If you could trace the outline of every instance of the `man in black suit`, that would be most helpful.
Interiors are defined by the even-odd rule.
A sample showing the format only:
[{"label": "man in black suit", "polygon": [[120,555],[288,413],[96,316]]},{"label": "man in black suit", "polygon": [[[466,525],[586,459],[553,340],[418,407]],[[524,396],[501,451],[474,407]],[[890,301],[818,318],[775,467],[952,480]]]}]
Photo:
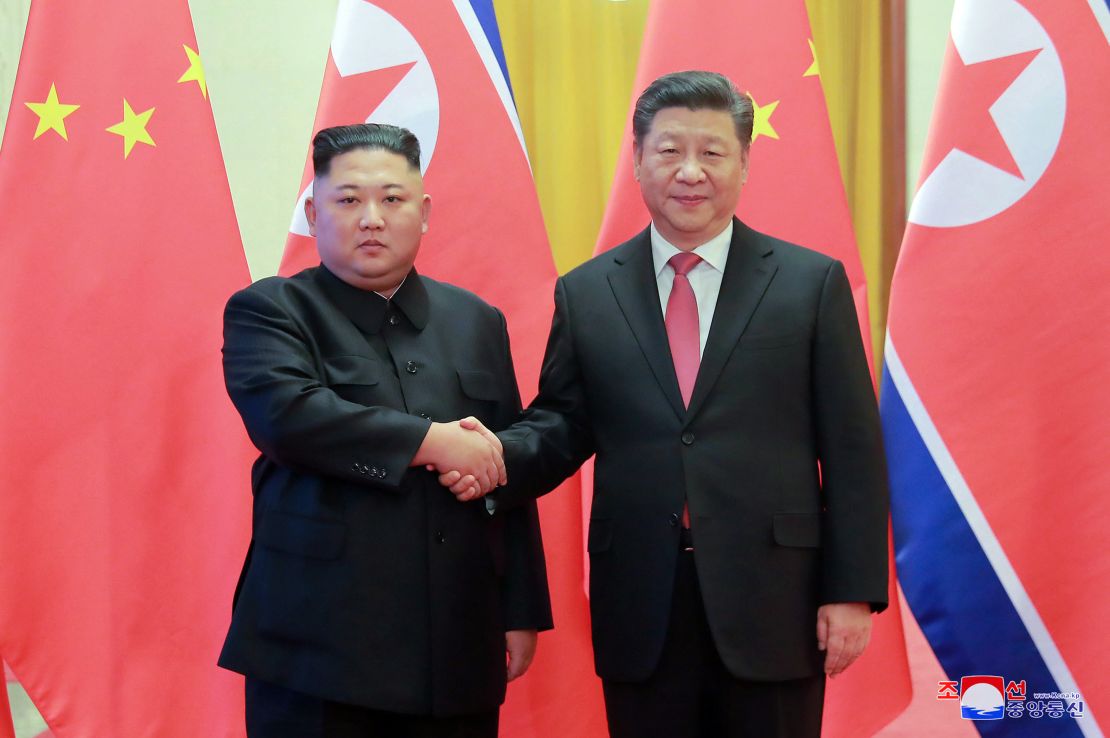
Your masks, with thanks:
[{"label": "man in black suit", "polygon": [[[871,613],[887,606],[887,483],[875,400],[846,271],[833,259],[754,231],[733,216],[748,170],[753,117],[752,102],[719,73],[683,72],[661,77],[641,94],[634,115],[634,170],[653,222],[642,233],[563,276],[557,283],[554,318],[537,395],[522,421],[500,435],[512,488],[495,494],[499,511],[553,488],[596,453],[595,484],[589,532],[590,594],[596,669],[603,681],[610,732],[619,737],[819,736],[826,674],[837,675],[861,653],[869,637]],[[461,490],[474,480],[449,472],[440,480]]]},{"label": "man in black suit", "polygon": [[[419,275],[412,266],[432,208],[420,177],[418,141],[404,128],[368,124],[324,129],[313,140],[314,189],[304,208],[323,263],[291,277],[264,279],[231,297],[225,313],[224,367],[228,391],[261,455],[253,468],[253,534],[220,664],[246,675],[246,729],[251,738],[346,738],[353,736],[495,737],[507,680],[523,674],[534,654],[537,630],[552,627],[538,517],[533,503],[493,517],[484,502],[468,502],[506,479],[498,449],[452,419],[471,415],[490,428],[503,428],[519,416],[520,406],[504,317],[473,294]],[[456,498],[441,487],[431,469],[463,468],[475,483]]]}]

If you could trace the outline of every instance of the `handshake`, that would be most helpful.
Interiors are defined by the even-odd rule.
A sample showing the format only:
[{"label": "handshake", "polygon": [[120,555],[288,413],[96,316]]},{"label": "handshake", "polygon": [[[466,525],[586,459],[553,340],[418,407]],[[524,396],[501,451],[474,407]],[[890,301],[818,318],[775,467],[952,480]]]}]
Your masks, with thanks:
[{"label": "handshake", "polygon": [[498,438],[473,416],[446,423],[433,423],[412,461],[412,466],[423,466],[429,470],[439,472],[439,482],[450,490],[461,503],[481,498],[496,487],[507,483],[502,444]]}]

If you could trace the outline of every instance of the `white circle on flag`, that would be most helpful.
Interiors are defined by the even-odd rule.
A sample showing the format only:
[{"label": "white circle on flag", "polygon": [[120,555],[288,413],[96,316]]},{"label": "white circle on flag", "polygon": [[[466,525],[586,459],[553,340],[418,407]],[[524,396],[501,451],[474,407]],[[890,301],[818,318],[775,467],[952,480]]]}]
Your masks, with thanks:
[{"label": "white circle on flag", "polygon": [[[388,12],[365,0],[340,0],[331,45],[331,53],[337,69],[342,77],[370,72],[408,63],[416,63],[378,106],[368,111],[364,121],[402,126],[415,134],[421,144],[421,174],[426,172],[435,150],[440,122],[440,109],[438,92],[431,66],[423,49],[404,25]],[[309,235],[308,223],[304,213],[304,200],[312,194],[311,180],[295,206],[290,232],[301,235]]]},{"label": "white circle on flag", "polygon": [[1023,176],[1019,177],[955,148],[950,151],[921,185],[914,198],[908,220],[919,225],[937,227],[959,227],[988,219],[1011,207],[1030,191],[1044,173],[1056,152],[1063,130],[1066,108],[1065,78],[1059,56],[1047,32],[1031,13],[1014,0],[956,0],[951,25],[952,41],[964,63],[969,65],[1033,50],[1042,50],[991,106],[989,112]]}]

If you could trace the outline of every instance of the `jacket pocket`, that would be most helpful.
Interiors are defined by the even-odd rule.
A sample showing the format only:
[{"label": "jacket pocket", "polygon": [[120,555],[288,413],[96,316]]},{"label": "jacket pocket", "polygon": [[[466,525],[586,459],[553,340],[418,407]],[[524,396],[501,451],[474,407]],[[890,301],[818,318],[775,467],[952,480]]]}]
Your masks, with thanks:
[{"label": "jacket pocket", "polygon": [[322,560],[333,560],[339,557],[343,547],[346,530],[345,523],[306,517],[273,510],[264,513],[260,527],[255,536],[260,544],[270,549]]},{"label": "jacket pocket", "polygon": [[496,401],[502,396],[502,391],[494,377],[490,372],[478,370],[465,370],[459,369],[457,373],[463,393],[471,399],[491,401]]},{"label": "jacket pocket", "polygon": [[791,547],[819,547],[821,536],[821,517],[819,513],[775,513],[773,517],[773,533],[775,542],[780,545]]},{"label": "jacket pocket", "polygon": [[611,546],[613,534],[613,521],[609,519],[599,518],[591,518],[588,533],[587,549],[588,553],[598,553],[609,550]]},{"label": "jacket pocket", "polygon": [[375,385],[379,383],[380,371],[377,361],[368,357],[356,355],[342,355],[325,358],[323,362],[324,372],[326,380],[329,386],[342,385]]},{"label": "jacket pocket", "polygon": [[777,334],[767,334],[746,336],[742,336],[740,340],[740,347],[746,349],[763,349],[789,346],[809,340],[809,334],[802,332],[793,332],[795,333]]}]

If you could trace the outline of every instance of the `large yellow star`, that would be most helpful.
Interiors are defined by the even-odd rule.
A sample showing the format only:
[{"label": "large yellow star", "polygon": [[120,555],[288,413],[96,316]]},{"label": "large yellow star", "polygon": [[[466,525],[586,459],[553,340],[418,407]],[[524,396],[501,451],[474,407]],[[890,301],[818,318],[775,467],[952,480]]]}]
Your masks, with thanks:
[{"label": "large yellow star", "polygon": [[106,129],[109,132],[124,137],[124,158],[127,158],[136,142],[141,142],[153,146],[157,146],[145,128],[156,109],[152,108],[138,114],[135,113],[126,99],[123,100],[124,120]]},{"label": "large yellow star", "polygon": [[818,60],[814,43],[812,39],[808,39],[808,42],[812,57],[812,62],[803,75],[804,77],[815,76],[819,76],[820,73]]},{"label": "large yellow star", "polygon": [[40,103],[26,102],[25,105],[35,113],[39,119],[33,140],[39,137],[48,130],[53,130],[64,139],[68,141],[68,137],[64,122],[65,118],[81,106],[74,104],[63,104],[59,101],[55,85],[52,83],[46,100]]},{"label": "large yellow star", "polygon": [[[760,135],[764,135],[770,138],[780,139],[777,133],[770,123],[770,118],[780,101],[775,101],[761,106],[755,101],[753,96],[752,100],[754,111],[752,142],[754,142]],[[749,91],[747,96],[752,97]]]},{"label": "large yellow star", "polygon": [[179,83],[190,81],[197,81],[204,98],[207,99],[207,90],[205,72],[199,54],[187,45],[182,45],[189,60],[189,66],[177,81]]}]

